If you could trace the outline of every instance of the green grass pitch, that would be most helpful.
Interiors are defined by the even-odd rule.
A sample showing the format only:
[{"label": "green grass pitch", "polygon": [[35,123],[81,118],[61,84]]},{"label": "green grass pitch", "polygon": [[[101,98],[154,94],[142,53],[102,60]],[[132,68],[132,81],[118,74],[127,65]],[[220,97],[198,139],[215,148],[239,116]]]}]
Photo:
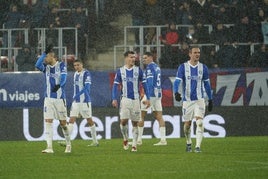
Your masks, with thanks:
[{"label": "green grass pitch", "polygon": [[168,146],[152,146],[159,139],[143,139],[143,145],[138,147],[138,152],[123,151],[121,139],[100,140],[100,147],[86,147],[91,142],[83,140],[76,140],[72,141],[72,154],[64,154],[65,148],[58,145],[56,141],[53,142],[54,154],[42,154],[41,151],[45,146],[45,142],[9,141],[0,141],[0,178],[36,178],[40,179],[45,178],[116,178],[154,178],[168,179],[187,178],[249,178],[267,178],[268,174],[268,136],[261,137],[237,137],[215,138],[204,138],[202,145],[202,153],[185,153],[185,138],[172,139],[168,139]]}]

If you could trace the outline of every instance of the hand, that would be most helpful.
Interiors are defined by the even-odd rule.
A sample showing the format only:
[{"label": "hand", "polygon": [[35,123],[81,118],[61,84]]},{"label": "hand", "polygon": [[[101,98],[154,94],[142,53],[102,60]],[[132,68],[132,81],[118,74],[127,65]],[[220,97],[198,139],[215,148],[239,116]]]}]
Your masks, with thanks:
[{"label": "hand", "polygon": [[50,44],[46,47],[45,52],[47,54],[49,53],[52,52],[53,48],[53,46],[54,45]]},{"label": "hand", "polygon": [[118,105],[117,100],[112,100],[112,106],[116,108],[118,107]]},{"label": "hand", "polygon": [[180,100],[181,102],[182,97],[181,99],[181,94],[177,92],[175,94],[175,100],[179,102]]},{"label": "hand", "polygon": [[149,108],[151,104],[150,105],[150,100],[148,100],[146,99],[141,102],[145,105],[146,105],[146,109],[148,109]]},{"label": "hand", "polygon": [[54,85],[56,86],[52,89],[52,92],[57,92],[57,91],[60,87],[59,83],[58,85]]},{"label": "hand", "polygon": [[213,107],[213,103],[212,100],[208,100],[208,111],[211,112]]}]

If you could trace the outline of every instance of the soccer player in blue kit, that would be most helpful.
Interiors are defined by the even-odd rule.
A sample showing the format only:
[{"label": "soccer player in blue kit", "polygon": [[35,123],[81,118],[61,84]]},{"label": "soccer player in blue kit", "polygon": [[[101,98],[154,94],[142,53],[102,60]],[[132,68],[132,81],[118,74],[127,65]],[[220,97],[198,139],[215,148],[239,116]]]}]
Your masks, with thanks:
[{"label": "soccer player in blue kit", "polygon": [[[197,120],[196,121],[196,139],[195,152],[201,152],[201,144],[203,136],[204,128],[203,124],[203,120],[205,113],[205,91],[208,98],[208,111],[212,111],[213,106],[212,99],[212,94],[209,77],[208,69],[206,65],[199,62],[200,56],[200,48],[195,46],[191,46],[189,50],[189,54],[190,60],[184,63],[179,66],[173,88],[175,95],[176,102],[183,100],[182,107],[182,112],[184,123],[184,132],[186,139],[186,152],[192,152],[191,143],[192,145],[191,136],[191,124],[193,119]],[[179,87],[182,83],[182,97],[179,91]]]},{"label": "soccer player in blue kit", "polygon": [[[143,62],[145,66],[146,64],[146,68],[144,72],[145,75],[148,88],[150,97],[150,107],[152,110],[155,118],[158,122],[159,123],[160,135],[160,140],[159,142],[154,144],[156,146],[163,145],[167,145],[166,136],[166,132],[165,121],[163,120],[162,111],[162,105],[161,101],[162,97],[161,78],[161,71],[159,67],[153,60],[153,54],[150,52],[145,52],[143,55]],[[144,121],[145,115],[146,115],[149,108],[145,108],[147,107],[142,103],[141,102],[142,120],[139,122],[138,127],[139,134],[138,137],[138,144],[141,145],[142,143],[142,137],[144,125]],[[141,101],[143,102],[146,98],[145,94],[143,98]]]},{"label": "soccer player in blue kit", "polygon": [[71,153],[71,144],[69,132],[67,126],[66,118],[67,116],[66,99],[65,90],[65,86],[67,75],[67,70],[64,62],[60,62],[56,60],[55,54],[53,51],[53,45],[48,45],[45,50],[42,54],[38,59],[35,65],[37,69],[44,73],[46,86],[44,104],[44,109],[43,109],[45,124],[45,131],[47,147],[42,153],[54,153],[52,145],[53,135],[53,119],[59,120],[62,130],[66,140],[66,146],[65,153]]},{"label": "soccer player in blue kit", "polygon": [[73,64],[74,68],[76,72],[74,74],[74,91],[73,100],[70,112],[70,118],[69,122],[68,127],[70,134],[70,136],[73,130],[73,125],[77,118],[81,115],[81,117],[87,119],[87,121],[90,127],[91,133],[92,138],[93,142],[87,146],[98,146],[99,144],[97,140],[96,129],[94,121],[92,119],[92,110],[90,92],[91,82],[91,77],[90,72],[83,67],[83,62],[80,60],[75,60]]},{"label": "soccer player in blue kit", "polygon": [[148,108],[150,105],[150,98],[147,85],[146,84],[146,80],[143,75],[143,73],[140,67],[135,66],[135,53],[132,51],[128,51],[124,53],[125,65],[117,70],[114,80],[112,91],[112,107],[118,107],[117,97],[118,85],[122,85],[121,93],[120,108],[120,126],[121,132],[123,136],[123,147],[125,151],[129,148],[128,143],[128,119],[131,119],[133,128],[132,131],[133,136],[132,147],[131,151],[136,153],[137,149],[137,145],[138,129],[137,125],[141,118],[140,98],[139,89],[139,84],[142,83],[147,99],[143,102]]}]

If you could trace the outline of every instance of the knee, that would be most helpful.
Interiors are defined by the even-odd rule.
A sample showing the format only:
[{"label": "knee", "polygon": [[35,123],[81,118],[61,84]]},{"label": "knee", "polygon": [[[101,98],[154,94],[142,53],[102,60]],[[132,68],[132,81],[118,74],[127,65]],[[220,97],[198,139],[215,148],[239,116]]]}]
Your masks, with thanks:
[{"label": "knee", "polygon": [[203,120],[201,119],[197,119],[196,121],[196,125],[199,127],[203,127]]},{"label": "knee", "polygon": [[184,128],[188,130],[190,129],[191,125],[191,123],[189,122],[185,122],[184,124]]}]

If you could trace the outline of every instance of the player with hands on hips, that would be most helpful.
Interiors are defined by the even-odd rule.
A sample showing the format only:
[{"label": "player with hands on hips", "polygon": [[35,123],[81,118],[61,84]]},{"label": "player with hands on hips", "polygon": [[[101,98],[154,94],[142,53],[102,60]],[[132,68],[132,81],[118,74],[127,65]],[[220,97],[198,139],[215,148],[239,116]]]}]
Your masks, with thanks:
[{"label": "player with hands on hips", "polygon": [[55,54],[53,51],[53,45],[48,45],[45,50],[42,54],[38,59],[35,65],[37,69],[44,73],[45,77],[46,90],[45,91],[44,107],[43,111],[44,115],[45,125],[45,133],[47,148],[41,152],[44,153],[54,153],[52,145],[53,135],[53,120],[55,119],[59,120],[66,142],[66,146],[65,153],[71,153],[71,142],[66,120],[67,116],[66,100],[65,91],[65,86],[67,75],[67,70],[64,62],[60,62],[56,60]]},{"label": "player with hands on hips", "polygon": [[148,88],[142,71],[140,67],[135,66],[135,53],[132,51],[128,51],[124,53],[125,65],[117,70],[114,80],[112,91],[112,107],[118,107],[117,96],[118,87],[121,83],[121,89],[120,112],[120,127],[123,138],[123,149],[126,150],[129,148],[128,143],[128,121],[130,118],[133,126],[132,131],[133,138],[131,151],[136,153],[137,149],[138,127],[137,128],[138,123],[141,119],[140,99],[139,88],[139,84],[142,83],[147,99],[143,102],[148,108],[150,105],[150,98]]},{"label": "player with hands on hips", "polygon": [[[182,113],[184,121],[184,134],[186,138],[186,152],[192,152],[191,143],[192,145],[191,136],[191,128],[192,120],[195,119],[196,121],[196,141],[195,152],[201,152],[201,144],[203,136],[204,128],[203,124],[203,120],[205,113],[205,91],[208,98],[208,111],[212,111],[213,106],[212,99],[212,92],[210,84],[208,69],[206,65],[199,62],[200,54],[200,48],[195,46],[191,46],[189,50],[189,54],[190,60],[182,64],[178,68],[177,73],[173,88],[175,99],[177,101],[183,100],[182,105]],[[179,87],[182,83],[182,96],[179,92]]]}]

